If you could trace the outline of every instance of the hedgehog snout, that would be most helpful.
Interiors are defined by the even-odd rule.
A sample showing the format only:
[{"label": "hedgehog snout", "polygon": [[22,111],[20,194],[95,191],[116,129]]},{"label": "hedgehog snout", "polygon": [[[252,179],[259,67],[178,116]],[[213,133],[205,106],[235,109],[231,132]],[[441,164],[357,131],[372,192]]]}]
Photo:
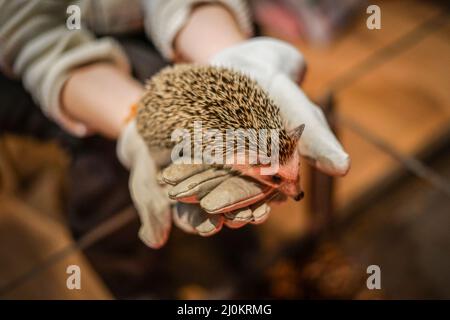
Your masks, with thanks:
[{"label": "hedgehog snout", "polygon": [[296,181],[286,181],[280,185],[279,190],[286,195],[292,198],[296,201],[300,201],[304,197],[304,193],[300,185],[300,183],[299,179]]},{"label": "hedgehog snout", "polygon": [[261,167],[247,166],[234,166],[234,169],[240,171],[243,175],[248,176],[269,186],[292,198],[296,201],[300,201],[304,197],[304,193],[301,187],[298,163],[295,166],[295,162],[291,162],[291,165],[287,164],[280,166],[278,172],[272,175],[267,175],[261,174]]},{"label": "hedgehog snout", "polygon": [[279,180],[279,190],[286,195],[292,197],[296,201],[300,201],[304,197],[304,193],[301,187],[300,180],[300,174],[299,157],[297,153],[293,153],[295,154],[284,164],[279,167],[277,174],[278,178],[275,180]]}]

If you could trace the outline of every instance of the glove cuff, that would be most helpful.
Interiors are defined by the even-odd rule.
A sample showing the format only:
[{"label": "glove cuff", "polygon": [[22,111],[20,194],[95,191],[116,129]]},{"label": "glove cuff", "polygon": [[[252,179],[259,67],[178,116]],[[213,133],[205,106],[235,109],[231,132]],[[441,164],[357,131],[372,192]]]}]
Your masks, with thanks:
[{"label": "glove cuff", "polygon": [[118,158],[121,163],[128,169],[130,169],[137,157],[138,152],[147,151],[147,147],[145,143],[137,131],[136,122],[135,120],[131,120],[124,128],[121,133],[117,141],[116,152]]},{"label": "glove cuff", "polygon": [[226,49],[222,51],[213,57],[210,62],[213,65],[227,67],[242,72],[257,81],[264,89],[268,90],[275,75],[279,74],[283,74],[287,76],[295,82],[300,79],[305,70],[305,61],[303,55],[293,46],[283,41],[267,37],[258,37],[246,41],[242,43]]}]

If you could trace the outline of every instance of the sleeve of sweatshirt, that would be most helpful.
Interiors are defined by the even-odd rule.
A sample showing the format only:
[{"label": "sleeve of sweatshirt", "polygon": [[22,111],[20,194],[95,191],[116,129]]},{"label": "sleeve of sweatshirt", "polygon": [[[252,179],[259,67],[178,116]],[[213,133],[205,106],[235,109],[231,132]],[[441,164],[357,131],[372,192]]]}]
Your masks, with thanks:
[{"label": "sleeve of sweatshirt", "polygon": [[249,8],[245,0],[143,0],[143,5],[145,12],[145,18],[144,22],[147,35],[166,59],[171,60],[174,58],[173,45],[174,38],[187,21],[192,7],[200,3],[218,3],[226,7],[234,16],[241,29],[246,35],[251,36],[253,32]]},{"label": "sleeve of sweatshirt", "polygon": [[74,1],[60,0],[38,0],[34,1],[24,0],[0,0],[0,67],[4,73],[12,77],[20,78],[26,88],[41,107],[44,113],[74,135],[81,136],[87,131],[83,124],[77,122],[63,113],[60,104],[60,92],[73,69],[77,67],[99,61],[105,61],[115,64],[124,71],[129,72],[129,63],[119,44],[108,38],[95,39],[93,35],[81,25],[81,30],[71,30],[66,26],[67,10]]}]

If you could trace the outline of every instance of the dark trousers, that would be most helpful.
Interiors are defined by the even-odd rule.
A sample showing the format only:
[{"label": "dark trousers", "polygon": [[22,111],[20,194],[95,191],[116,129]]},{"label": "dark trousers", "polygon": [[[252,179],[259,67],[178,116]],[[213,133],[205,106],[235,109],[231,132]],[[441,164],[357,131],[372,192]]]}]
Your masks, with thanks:
[{"label": "dark trousers", "polygon": [[[11,134],[31,136],[37,139],[54,141],[67,151],[71,160],[69,175],[69,189],[67,195],[67,220],[76,239],[109,217],[131,204],[128,188],[128,173],[117,160],[115,149],[115,142],[99,136],[94,136],[81,139],[71,136],[46,117],[23,87],[20,81],[9,79],[0,73],[0,134]],[[139,223],[137,218],[134,223],[113,234],[87,250],[86,254],[112,291],[117,297],[130,297],[137,296],[149,291],[142,284],[155,282],[144,280],[152,275],[151,270],[159,254],[146,248],[137,237]],[[134,76],[143,82],[163,67],[166,63],[143,34],[118,38],[126,52],[132,65]]]}]

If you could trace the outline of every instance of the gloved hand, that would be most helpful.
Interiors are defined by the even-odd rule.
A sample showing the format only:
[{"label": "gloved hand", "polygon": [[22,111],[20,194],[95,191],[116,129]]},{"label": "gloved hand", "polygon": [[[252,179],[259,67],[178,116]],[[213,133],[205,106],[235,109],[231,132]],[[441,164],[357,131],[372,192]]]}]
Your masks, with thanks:
[{"label": "gloved hand", "polygon": [[137,131],[135,121],[130,121],[122,131],[119,137],[117,145],[117,155],[121,163],[130,170],[129,185],[130,193],[134,204],[140,218],[141,224],[139,235],[140,239],[148,246],[152,248],[160,248],[167,240],[171,226],[171,211],[169,198],[157,181],[157,164],[151,155],[145,143]]},{"label": "gloved hand", "polygon": [[170,198],[178,201],[174,215],[174,222],[185,231],[202,235],[210,235],[219,231],[223,223],[232,228],[237,228],[249,223],[257,224],[266,220],[271,208],[267,205],[268,197],[276,195],[275,190],[245,177],[234,176],[224,169],[218,169],[205,165],[172,164],[162,172],[161,181],[173,186],[167,191]]},{"label": "gloved hand", "polygon": [[[305,123],[306,127],[299,145],[299,153],[310,159],[318,168],[327,173],[335,175],[343,175],[349,170],[350,160],[329,128],[322,111],[311,102],[296,84],[304,72],[304,61],[302,56],[295,48],[284,42],[268,38],[256,38],[222,51],[212,59],[211,64],[233,68],[243,72],[257,81],[269,94],[280,109],[289,126],[293,128]],[[265,203],[273,194],[273,190],[247,179],[235,176],[231,177],[217,169],[195,168],[171,166],[163,174],[162,181],[174,185],[169,192],[171,199],[200,204],[178,203],[173,213],[174,223],[184,230],[206,236],[218,232],[224,224],[233,227],[239,227],[249,222],[260,223],[267,218],[271,208]],[[151,247],[159,247],[165,243],[170,229],[171,215],[168,198],[156,180],[156,165],[142,139],[137,132],[135,126],[132,122],[124,131],[119,140],[118,151],[119,159],[131,169],[130,186],[132,196],[141,218],[142,226],[139,234],[142,240]]]},{"label": "gloved hand", "polygon": [[236,211],[247,207],[265,199],[276,191],[274,189],[244,176],[234,176],[224,169],[214,168],[207,165],[202,165],[172,164],[163,171],[161,181],[173,186],[168,192],[170,198],[185,203],[199,203],[201,208],[208,213],[215,214]]},{"label": "gloved hand", "polygon": [[350,168],[350,158],[331,131],[321,110],[309,100],[297,84],[303,77],[305,70],[305,63],[302,55],[294,46],[282,41],[265,37],[250,39],[235,46],[226,49],[214,56],[211,60],[211,64],[218,66],[228,67],[241,72],[251,77],[263,87],[279,108],[290,129],[305,123],[305,128],[299,143],[298,149],[300,154],[308,159],[320,170],[331,175],[345,175]]},{"label": "gloved hand", "polygon": [[[183,230],[205,236],[211,235],[219,231],[224,223],[230,227],[239,227],[247,223],[260,223],[267,218],[270,208],[266,203],[253,204],[257,199],[251,197],[255,195],[262,199],[268,190],[259,184],[241,177],[236,177],[223,170],[213,169],[208,166],[171,165],[164,171],[158,180],[158,167],[168,163],[169,158],[159,157],[151,154],[147,146],[137,131],[135,121],[130,121],[122,131],[118,140],[117,155],[122,164],[130,170],[129,188],[132,199],[140,217],[141,225],[139,232],[140,239],[149,247],[158,248],[165,244],[169,234],[173,217],[174,223]],[[197,204],[184,204],[178,203],[172,213],[170,196],[174,200],[191,198],[193,203],[200,201],[201,206]],[[174,186],[165,190],[161,180]]]}]

